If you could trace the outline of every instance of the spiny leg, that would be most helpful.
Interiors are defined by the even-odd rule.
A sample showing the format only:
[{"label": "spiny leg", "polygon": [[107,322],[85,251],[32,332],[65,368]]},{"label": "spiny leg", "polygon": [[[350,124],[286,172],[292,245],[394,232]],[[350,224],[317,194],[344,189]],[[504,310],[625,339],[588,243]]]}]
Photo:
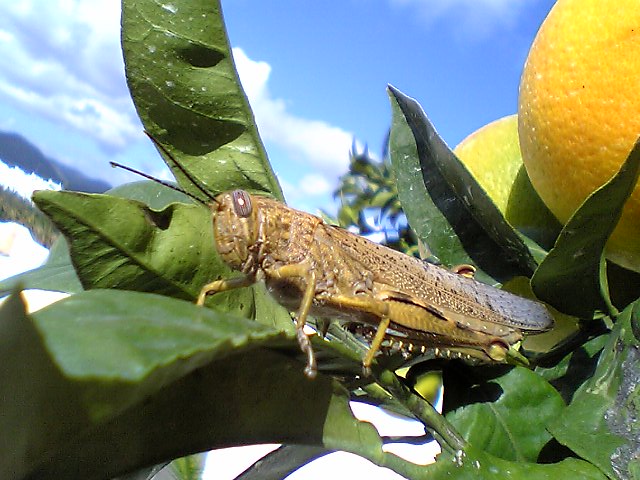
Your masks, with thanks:
[{"label": "spiny leg", "polygon": [[255,278],[245,275],[243,276],[235,277],[228,279],[217,280],[205,285],[201,290],[196,303],[199,306],[203,306],[207,295],[213,294],[238,288],[249,286],[255,283]]},{"label": "spiny leg", "polygon": [[311,343],[308,336],[304,333],[304,327],[314,299],[316,286],[316,273],[307,262],[290,265],[285,265],[274,269],[269,272],[270,277],[282,279],[296,277],[304,279],[305,289],[296,318],[296,332],[297,340],[302,351],[307,357],[307,364],[304,371],[305,375],[309,378],[314,378],[317,373],[317,364]]},{"label": "spiny leg", "polygon": [[363,374],[367,376],[371,374],[371,370],[370,367],[372,362],[375,355],[379,350],[385,337],[387,329],[390,323],[390,318],[386,316],[381,318],[381,320],[377,328],[376,333],[366,354],[363,359],[362,363],[363,369]]},{"label": "spiny leg", "polygon": [[380,322],[378,323],[376,333],[370,346],[362,361],[363,370],[363,374],[367,376],[370,374],[370,366],[385,337],[387,329],[391,321],[389,314],[389,304],[380,298],[360,296],[336,295],[330,300],[335,304],[345,308],[369,313],[379,318]]}]

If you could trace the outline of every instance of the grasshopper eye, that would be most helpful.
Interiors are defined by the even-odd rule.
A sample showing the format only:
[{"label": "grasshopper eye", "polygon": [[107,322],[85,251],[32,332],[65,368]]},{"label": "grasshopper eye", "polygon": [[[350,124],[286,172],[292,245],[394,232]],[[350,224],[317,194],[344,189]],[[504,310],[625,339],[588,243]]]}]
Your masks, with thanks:
[{"label": "grasshopper eye", "polygon": [[250,216],[252,212],[252,206],[250,196],[248,193],[242,190],[236,190],[232,192],[233,203],[235,212],[238,216],[242,218],[246,218]]}]

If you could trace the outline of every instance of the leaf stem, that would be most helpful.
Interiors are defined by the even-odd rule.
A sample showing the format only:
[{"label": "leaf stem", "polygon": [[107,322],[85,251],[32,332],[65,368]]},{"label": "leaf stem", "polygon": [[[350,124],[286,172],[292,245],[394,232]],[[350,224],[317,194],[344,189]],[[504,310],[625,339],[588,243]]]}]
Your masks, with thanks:
[{"label": "leaf stem", "polygon": [[388,370],[385,370],[377,374],[377,382],[386,389],[400,402],[417,418],[442,446],[442,448],[449,450],[453,453],[465,449],[467,445],[466,441],[462,437],[446,419],[441,415],[437,411],[430,403],[417,395],[413,394],[406,386],[402,384],[394,373]]}]

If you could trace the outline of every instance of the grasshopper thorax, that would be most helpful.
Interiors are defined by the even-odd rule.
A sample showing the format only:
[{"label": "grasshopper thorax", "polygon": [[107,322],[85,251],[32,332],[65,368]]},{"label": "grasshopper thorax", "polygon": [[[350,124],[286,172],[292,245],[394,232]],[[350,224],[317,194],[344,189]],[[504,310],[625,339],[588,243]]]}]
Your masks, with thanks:
[{"label": "grasshopper thorax", "polygon": [[214,233],[217,249],[222,258],[230,267],[248,273],[255,264],[257,252],[254,248],[257,244],[259,232],[259,223],[257,219],[258,212],[250,194],[242,190],[236,190],[218,195],[211,206],[214,216]]}]

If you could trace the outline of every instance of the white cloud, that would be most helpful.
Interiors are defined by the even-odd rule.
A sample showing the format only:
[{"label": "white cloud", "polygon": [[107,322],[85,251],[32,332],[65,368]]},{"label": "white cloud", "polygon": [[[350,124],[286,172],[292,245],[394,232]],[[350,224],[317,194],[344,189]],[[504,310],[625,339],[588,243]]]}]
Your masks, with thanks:
[{"label": "white cloud", "polygon": [[326,177],[318,174],[307,174],[300,180],[299,184],[302,190],[306,192],[309,192],[314,195],[322,195],[330,193],[334,188],[333,184],[328,181]]},{"label": "white cloud", "polygon": [[457,21],[455,25],[456,30],[462,35],[469,36],[482,36],[499,27],[510,27],[514,25],[517,18],[524,10],[527,5],[530,5],[537,0],[390,0],[393,5],[409,7],[415,9],[423,20],[430,23],[439,18],[445,16],[455,17]]},{"label": "white cloud", "polygon": [[[49,120],[91,138],[107,152],[121,154],[136,140],[140,139],[142,130],[127,89],[120,45],[120,2],[111,0],[30,0],[18,2],[5,2],[0,20],[0,101],[10,102],[19,109]],[[316,191],[326,193],[348,165],[348,155],[352,142],[352,134],[327,122],[303,118],[291,112],[286,100],[272,95],[267,87],[271,69],[268,63],[252,61],[241,49],[234,49],[235,60],[264,141],[283,151],[296,164],[291,171],[313,171],[316,178],[305,178],[305,186],[312,186]]]},{"label": "white cloud", "polygon": [[271,68],[268,63],[251,60],[241,48],[234,48],[233,53],[237,69],[255,115],[261,137],[267,142],[272,142],[287,151],[291,158],[301,164],[310,164],[323,174],[326,180],[334,183],[338,175],[346,171],[353,135],[349,132],[320,120],[311,120],[297,116],[288,110],[285,100],[281,98],[274,98],[267,87]]},{"label": "white cloud", "polygon": [[13,191],[29,201],[34,190],[61,190],[61,185],[51,180],[45,180],[39,177],[34,173],[27,174],[18,167],[10,167],[0,160],[0,185]]},{"label": "white cloud", "polygon": [[271,67],[266,61],[256,61],[249,58],[242,48],[236,47],[232,50],[236,67],[240,77],[243,88],[250,102],[261,98],[268,97],[267,88],[267,84],[271,71]]},{"label": "white cloud", "polygon": [[120,19],[120,3],[109,0],[34,0],[27,2],[12,2],[3,7],[3,14],[0,18],[0,94],[19,107],[40,115],[92,137],[107,151],[116,151],[125,148],[133,138],[139,138],[141,129],[127,89],[119,40]]}]

